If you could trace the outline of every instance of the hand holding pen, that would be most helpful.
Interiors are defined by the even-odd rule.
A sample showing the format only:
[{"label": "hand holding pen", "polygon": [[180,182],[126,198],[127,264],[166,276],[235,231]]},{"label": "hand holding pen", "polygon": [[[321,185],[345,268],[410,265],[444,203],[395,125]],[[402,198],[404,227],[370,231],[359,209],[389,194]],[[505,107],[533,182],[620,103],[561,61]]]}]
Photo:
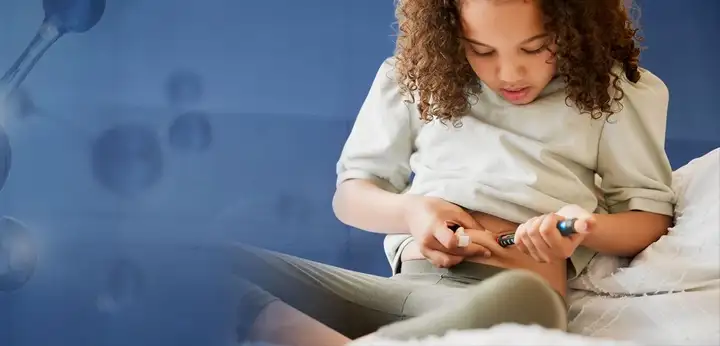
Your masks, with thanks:
[{"label": "hand holding pen", "polygon": [[[568,205],[557,212],[543,215],[533,218],[518,226],[516,230],[501,235],[495,238],[495,242],[503,248],[514,246],[529,256],[533,257],[536,261],[544,263],[568,259],[582,242],[587,234],[593,230],[595,222],[594,216],[577,205]],[[462,227],[451,227],[457,239],[459,248],[473,242]]]},{"label": "hand holding pen", "polygon": [[594,215],[576,205],[568,205],[557,212],[543,215],[533,218],[520,225],[512,236],[512,241],[506,236],[498,238],[499,243],[513,243],[521,251],[532,257],[539,262],[545,263],[563,261],[570,257],[588,234],[593,230],[595,222]]}]

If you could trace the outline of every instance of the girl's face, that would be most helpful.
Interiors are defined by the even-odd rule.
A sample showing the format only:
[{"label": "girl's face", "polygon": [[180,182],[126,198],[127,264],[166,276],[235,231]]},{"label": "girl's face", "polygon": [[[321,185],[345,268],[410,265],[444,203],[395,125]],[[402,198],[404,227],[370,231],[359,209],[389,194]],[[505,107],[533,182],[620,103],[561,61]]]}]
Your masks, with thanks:
[{"label": "girl's face", "polygon": [[543,17],[536,0],[462,0],[460,4],[460,11],[463,41],[465,46],[467,60],[476,74],[488,87],[511,103],[520,105],[532,102],[552,79],[555,73],[555,59],[551,51],[555,51],[556,47],[544,29]]}]

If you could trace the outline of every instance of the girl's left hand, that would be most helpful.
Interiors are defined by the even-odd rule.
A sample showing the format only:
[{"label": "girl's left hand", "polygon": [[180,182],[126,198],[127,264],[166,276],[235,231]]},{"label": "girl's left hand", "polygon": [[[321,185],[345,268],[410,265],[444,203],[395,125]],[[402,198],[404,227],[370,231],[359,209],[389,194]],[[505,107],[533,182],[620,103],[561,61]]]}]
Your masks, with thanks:
[{"label": "girl's left hand", "polygon": [[[569,205],[564,207],[557,212],[548,214],[533,218],[522,224],[517,229],[515,235],[515,244],[521,251],[532,257],[537,261],[543,263],[549,263],[559,261],[564,261],[572,255],[577,247],[580,245],[588,233],[592,231],[595,221],[593,214],[576,205]],[[563,237],[557,228],[557,223],[563,219],[576,218],[575,228],[577,232],[568,237]]]}]

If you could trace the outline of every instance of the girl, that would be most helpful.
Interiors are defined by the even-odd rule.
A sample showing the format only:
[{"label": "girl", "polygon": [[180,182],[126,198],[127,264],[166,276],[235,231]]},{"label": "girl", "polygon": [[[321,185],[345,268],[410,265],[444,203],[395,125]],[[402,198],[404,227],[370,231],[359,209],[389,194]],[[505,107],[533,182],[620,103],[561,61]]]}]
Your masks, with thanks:
[{"label": "girl", "polygon": [[[674,196],[670,187],[671,169],[664,151],[668,90],[659,78],[638,66],[639,49],[622,0],[401,0],[398,4],[399,34],[395,55],[381,65],[337,164],[338,181],[333,207],[338,218],[346,224],[363,230],[388,234],[384,247],[395,274],[390,278],[372,276],[243,246],[237,249],[235,267],[242,282],[241,322],[237,330],[242,340],[259,339],[286,345],[340,345],[363,336],[405,339],[440,334],[452,329],[486,328],[505,322],[539,325],[565,330],[567,326],[565,297],[567,280],[578,276],[596,252],[632,257],[663,235],[671,222]],[[576,217],[578,233],[565,239],[556,229],[557,221]],[[472,240],[468,247],[460,247],[450,225],[463,226]],[[516,245],[502,249],[495,240],[498,235],[513,232]]]}]

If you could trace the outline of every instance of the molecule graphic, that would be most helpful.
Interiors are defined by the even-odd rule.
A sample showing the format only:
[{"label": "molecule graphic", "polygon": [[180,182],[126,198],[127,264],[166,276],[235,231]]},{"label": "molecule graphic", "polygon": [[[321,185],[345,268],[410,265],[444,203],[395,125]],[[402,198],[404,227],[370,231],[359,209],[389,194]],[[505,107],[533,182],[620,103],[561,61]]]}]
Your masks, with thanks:
[{"label": "molecule graphic", "polygon": [[[106,5],[106,0],[43,0],[43,7],[45,17],[38,31],[27,47],[0,80],[0,112],[12,113],[21,118],[38,113],[38,109],[27,91],[20,86],[48,49],[64,35],[70,33],[83,33],[93,28],[103,16]],[[106,130],[97,139],[91,140],[87,138],[87,132],[74,125],[74,130],[79,130],[79,139],[92,146],[91,163],[94,175],[101,184],[112,191],[126,195],[148,187],[157,181],[162,171],[162,157],[159,142],[149,130],[133,125],[121,125]],[[11,168],[11,147],[4,128],[0,128],[0,183],[2,188]],[[71,125],[70,121],[63,125]]]},{"label": "molecule graphic", "polygon": [[203,81],[197,73],[181,69],[173,72],[168,76],[165,85],[166,96],[171,108],[179,114],[171,123],[168,129],[168,140],[171,147],[179,152],[202,152],[209,148],[213,139],[212,127],[208,115],[204,112],[193,109],[201,100],[204,93]]},{"label": "molecule graphic", "polygon": [[[149,124],[124,122],[103,126],[100,130],[88,128],[84,122],[64,120],[42,112],[27,89],[22,87],[23,82],[51,47],[61,38],[67,34],[87,32],[98,24],[106,9],[106,0],[42,0],[44,18],[33,38],[19,56],[0,78],[0,191],[4,188],[12,163],[11,142],[4,126],[9,115],[21,121],[35,115],[42,115],[43,119],[61,122],[66,130],[72,130],[74,136],[88,152],[88,166],[96,183],[106,190],[123,197],[135,196],[154,186],[162,179],[165,169],[164,144],[179,153],[205,152],[213,143],[213,132],[209,116],[197,106],[204,96],[203,81],[199,74],[189,70],[176,70],[167,77],[164,86],[168,103],[173,113],[172,120],[158,129]],[[3,216],[0,220],[0,293],[15,291],[25,286],[34,274],[38,263],[38,249],[27,227],[13,217]],[[105,289],[98,297],[98,308],[103,311],[114,311],[137,299],[144,286],[143,273],[137,265],[125,260],[118,260],[110,265]]]},{"label": "molecule graphic", "polygon": [[45,17],[33,39],[20,56],[0,80],[3,90],[0,95],[4,100],[8,94],[17,89],[44,54],[54,43],[64,35],[70,33],[83,33],[94,27],[104,15],[106,0],[43,0],[43,8],[45,12]]},{"label": "molecule graphic", "polygon": [[182,114],[175,118],[171,124],[168,131],[169,143],[171,147],[179,151],[203,151],[209,148],[212,142],[212,128],[208,117],[205,113],[197,111],[191,111]]},{"label": "molecule graphic", "polygon": [[[204,95],[203,81],[200,75],[188,69],[179,69],[169,73],[164,85],[167,101],[176,115],[163,131],[153,131],[148,125],[130,124],[121,124],[102,130],[98,136],[92,135],[80,125],[65,120],[63,125],[72,127],[79,134],[78,138],[91,148],[90,165],[95,180],[106,189],[124,196],[134,195],[155,185],[162,177],[164,164],[161,138],[165,137],[169,146],[177,152],[203,152],[209,148],[213,140],[212,126],[207,114],[195,108]],[[106,0],[43,0],[44,19],[37,33],[27,47],[0,80],[0,112],[11,113],[21,118],[39,113],[28,93],[20,85],[49,48],[64,35],[70,33],[83,33],[93,28],[103,16],[106,6]],[[2,189],[11,169],[12,153],[10,142],[4,128],[0,127],[0,189]]]},{"label": "molecule graphic", "polygon": [[[92,143],[91,165],[95,179],[107,189],[121,195],[130,196],[141,192],[157,184],[162,178],[164,171],[164,154],[161,140],[163,131],[154,131],[145,125],[133,124],[122,124],[106,130]],[[181,113],[170,122],[166,130],[168,145],[177,152],[203,152],[209,148],[213,139],[211,124],[207,113],[190,109],[201,100],[203,93],[203,81],[196,73],[185,70],[179,70],[170,74],[165,83],[165,89],[171,110]]]},{"label": "molecule graphic", "polygon": [[34,274],[37,262],[37,249],[34,242],[31,238],[27,227],[17,220],[8,216],[0,217],[0,292],[9,292],[17,290],[24,286]]},{"label": "molecule graphic", "polygon": [[12,162],[12,152],[10,142],[7,134],[2,126],[0,126],[0,192],[5,185],[5,184],[9,176],[10,171]]},{"label": "molecule graphic", "polygon": [[[105,9],[105,0],[43,0],[44,19],[34,37],[25,49],[0,79],[0,114],[7,113],[7,102],[15,95],[15,101],[19,101],[20,106],[27,106],[28,98],[24,99],[22,92],[18,89],[27,76],[49,48],[64,35],[70,33],[83,33],[94,27],[100,21]],[[0,123],[0,190],[2,190],[7,179],[11,168],[11,147],[4,128]],[[0,120],[5,121],[3,114]]]},{"label": "molecule graphic", "polygon": [[122,124],[110,128],[104,131],[93,141],[90,161],[93,175],[96,181],[109,190],[124,196],[134,195],[147,189],[159,182],[163,174],[164,165],[162,148],[156,133],[148,127],[136,124]]},{"label": "molecule graphic", "polygon": [[3,111],[10,116],[21,119],[25,119],[36,114],[38,110],[36,105],[31,95],[28,90],[22,87],[18,87],[7,95],[5,99]]},{"label": "molecule graphic", "polygon": [[193,107],[200,102],[204,93],[203,81],[200,75],[190,70],[184,69],[177,69],[169,74],[166,80],[165,85],[166,97],[168,102],[172,107],[181,109]]},{"label": "molecule graphic", "polygon": [[123,259],[119,259],[111,263],[109,272],[108,272],[104,289],[97,298],[97,306],[100,311],[110,313],[116,312],[121,309],[131,304],[137,300],[143,291],[145,284],[144,275],[140,267],[128,260]]}]

